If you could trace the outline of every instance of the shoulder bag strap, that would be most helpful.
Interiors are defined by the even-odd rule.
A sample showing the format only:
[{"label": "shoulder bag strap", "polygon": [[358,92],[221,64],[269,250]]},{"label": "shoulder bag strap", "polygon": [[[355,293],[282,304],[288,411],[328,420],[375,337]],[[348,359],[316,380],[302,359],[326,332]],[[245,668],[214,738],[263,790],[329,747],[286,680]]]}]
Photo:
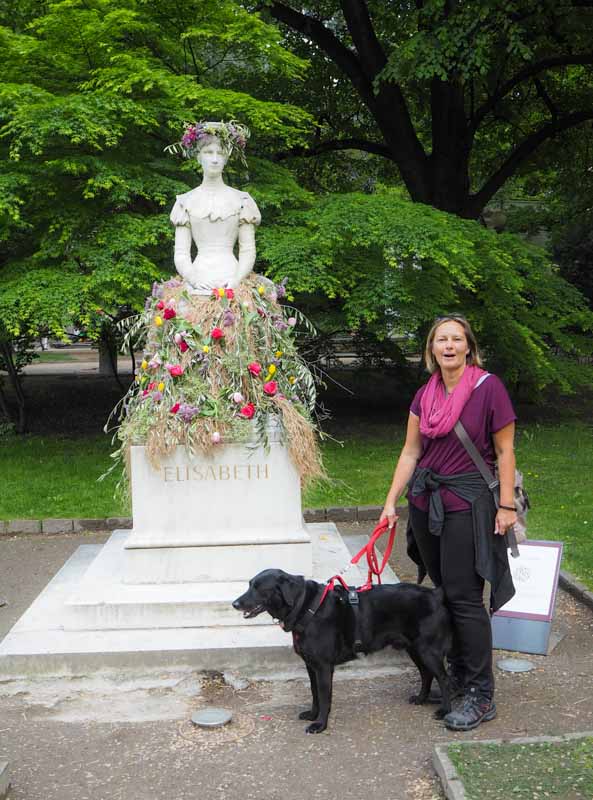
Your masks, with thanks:
[{"label": "shoulder bag strap", "polygon": [[454,427],[455,432],[466,450],[474,462],[480,473],[488,485],[489,489],[493,492],[499,485],[498,479],[493,475],[484,459],[479,452],[459,419]]},{"label": "shoulder bag strap", "polygon": [[[492,473],[459,419],[454,427],[455,432],[464,447],[472,459],[487,484],[493,495],[496,507],[497,509],[499,505],[499,481]],[[519,556],[516,538],[513,528],[510,528],[505,535],[507,543],[513,557]]]}]

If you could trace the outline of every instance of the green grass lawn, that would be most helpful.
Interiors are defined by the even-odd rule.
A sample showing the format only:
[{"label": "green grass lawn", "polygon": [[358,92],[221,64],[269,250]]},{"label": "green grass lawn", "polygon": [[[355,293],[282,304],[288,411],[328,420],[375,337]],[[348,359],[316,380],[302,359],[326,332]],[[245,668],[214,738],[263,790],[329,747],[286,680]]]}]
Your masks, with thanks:
[{"label": "green grass lawn", "polygon": [[512,798],[516,800],[546,800],[551,797],[560,800],[589,800],[593,795],[593,737],[552,743],[511,744],[483,744],[451,745],[447,751],[463,782],[467,800],[498,800]]},{"label": "green grass lawn", "polygon": [[[117,476],[113,475],[99,484],[96,479],[110,466],[110,442],[107,436],[78,438],[29,436],[0,439],[2,486],[0,501],[0,519],[60,517],[82,517],[97,518],[130,514],[129,509],[113,497]],[[522,427],[517,438],[518,465],[525,473],[525,481],[532,503],[529,519],[529,538],[534,539],[562,540],[565,544],[563,566],[578,576],[593,589],[593,550],[591,546],[593,526],[593,427],[577,422]],[[383,424],[346,427],[343,435],[344,447],[330,440],[323,444],[325,463],[332,482],[306,490],[303,500],[304,507],[382,504],[390,482],[395,461],[403,440],[404,429]]]},{"label": "green grass lawn", "polygon": [[32,362],[33,364],[40,363],[72,362],[76,360],[74,356],[68,352],[46,351],[42,351],[37,354],[37,358]]}]

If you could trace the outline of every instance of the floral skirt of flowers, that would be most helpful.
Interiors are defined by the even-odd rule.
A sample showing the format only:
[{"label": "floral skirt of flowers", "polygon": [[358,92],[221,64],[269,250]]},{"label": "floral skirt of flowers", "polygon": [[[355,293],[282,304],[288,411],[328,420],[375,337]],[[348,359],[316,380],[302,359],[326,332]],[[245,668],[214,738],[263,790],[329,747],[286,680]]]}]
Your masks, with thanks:
[{"label": "floral skirt of flowers", "polygon": [[174,279],[155,285],[144,312],[130,330],[130,337],[145,340],[144,356],[131,388],[114,411],[120,420],[117,435],[122,444],[119,453],[123,458],[130,444],[145,444],[154,467],[179,444],[185,445],[190,452],[207,451],[226,442],[249,442],[255,439],[267,447],[267,430],[275,422],[304,483],[323,475],[316,428],[313,422],[315,402],[315,384],[310,371],[298,352],[295,341],[295,331],[303,318],[298,311],[277,302],[285,295],[285,287],[251,274],[237,289],[215,289],[210,297],[191,295],[182,281]]}]

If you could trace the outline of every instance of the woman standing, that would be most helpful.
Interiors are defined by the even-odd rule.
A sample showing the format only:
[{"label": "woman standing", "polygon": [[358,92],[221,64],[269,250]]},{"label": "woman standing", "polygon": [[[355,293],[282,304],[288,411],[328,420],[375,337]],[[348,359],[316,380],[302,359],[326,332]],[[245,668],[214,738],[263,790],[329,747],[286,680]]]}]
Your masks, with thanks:
[{"label": "woman standing", "polygon": [[[467,320],[457,314],[439,318],[433,325],[426,341],[425,360],[432,377],[416,394],[410,408],[405,445],[399,458],[381,517],[393,525],[396,519],[396,503],[407,485],[409,505],[408,552],[413,559],[424,566],[434,584],[443,587],[454,626],[454,643],[449,658],[455,705],[444,721],[447,727],[456,730],[469,730],[496,716],[492,662],[492,640],[490,619],[483,602],[484,581],[491,583],[491,607],[494,612],[514,595],[504,535],[516,522],[514,495],[515,456],[513,447],[515,415],[510,399],[501,381],[483,370],[476,340]],[[492,470],[497,461],[500,481],[500,508],[496,510],[492,493],[453,429],[459,419],[477,448]]]}]

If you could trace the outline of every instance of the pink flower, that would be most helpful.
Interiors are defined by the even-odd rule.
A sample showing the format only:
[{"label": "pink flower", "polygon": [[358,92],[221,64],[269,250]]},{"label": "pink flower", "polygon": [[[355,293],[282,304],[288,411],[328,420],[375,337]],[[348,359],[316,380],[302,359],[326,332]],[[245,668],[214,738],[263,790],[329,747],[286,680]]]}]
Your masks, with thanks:
[{"label": "pink flower", "polygon": [[143,398],[144,397],[148,396],[149,392],[149,390],[148,389],[144,389],[142,393]]},{"label": "pink flower", "polygon": [[287,319],[287,324],[292,327],[296,326],[297,322],[297,321],[295,317],[291,317]]},{"label": "pink flower", "polygon": [[272,380],[264,383],[263,388],[264,393],[270,396],[274,396],[276,393],[278,388],[277,381]]},{"label": "pink flower", "polygon": [[230,300],[234,299],[234,290],[231,288],[227,288],[225,291],[226,298]]},{"label": "pink flower", "polygon": [[224,333],[222,329],[216,327],[212,329],[211,334],[212,339],[217,340],[218,340],[224,337]]},{"label": "pink flower", "polygon": [[255,377],[259,376],[260,373],[262,369],[261,365],[257,362],[252,362],[247,367],[249,372]]},{"label": "pink flower", "polygon": [[174,340],[179,346],[183,340],[183,336],[179,332],[174,335]]},{"label": "pink flower", "polygon": [[178,411],[180,407],[180,403],[178,402],[176,402],[170,409],[170,413],[172,414],[176,414]]},{"label": "pink flower", "polygon": [[232,396],[232,398],[233,402],[237,404],[241,403],[245,400],[244,399],[243,395],[239,392],[235,392]]},{"label": "pink flower", "polygon": [[164,301],[160,300],[159,300],[156,305],[156,307],[159,311],[160,310],[164,309],[165,306]]},{"label": "pink flower", "polygon": [[214,431],[211,436],[211,440],[213,444],[217,444],[220,443],[221,439],[221,435],[218,431]]},{"label": "pink flower", "polygon": [[148,390],[152,391],[156,386],[157,385],[156,382],[153,381],[148,384]]},{"label": "pink flower", "polygon": [[166,308],[163,315],[166,320],[168,320],[176,317],[176,311],[172,308]]},{"label": "pink flower", "polygon": [[189,348],[189,346],[183,339],[179,344],[179,348],[181,352],[181,353],[185,353]]},{"label": "pink flower", "polygon": [[184,372],[184,368],[180,365],[168,365],[167,368],[169,372],[172,377],[178,377],[182,376]]},{"label": "pink flower", "polygon": [[240,409],[239,413],[243,418],[248,419],[252,419],[255,414],[255,405],[252,403],[248,403]]}]

